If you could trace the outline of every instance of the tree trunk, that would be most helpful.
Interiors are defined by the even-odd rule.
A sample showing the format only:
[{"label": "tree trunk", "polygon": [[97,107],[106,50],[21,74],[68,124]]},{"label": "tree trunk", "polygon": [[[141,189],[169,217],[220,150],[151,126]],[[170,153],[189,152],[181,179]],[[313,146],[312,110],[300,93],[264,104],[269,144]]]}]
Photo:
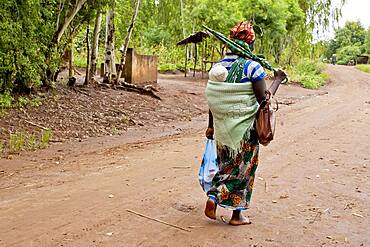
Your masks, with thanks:
[{"label": "tree trunk", "polygon": [[65,0],[60,0],[58,12],[56,26],[56,30],[60,29],[59,28],[60,16],[63,10],[64,6],[64,4]]},{"label": "tree trunk", "polygon": [[101,29],[102,13],[99,11],[97,14],[94,28],[93,35],[92,47],[91,54],[91,64],[90,68],[89,77],[90,81],[94,81],[95,79],[97,64],[97,60],[99,48],[99,38]]},{"label": "tree trunk", "polygon": [[122,54],[121,55],[121,59],[120,64],[118,69],[117,78],[117,83],[120,78],[122,74],[123,69],[125,64],[126,56],[129,43],[133,30],[136,20],[139,9],[140,3],[141,0],[136,0],[135,9],[132,18],[131,23],[128,29],[127,35],[126,36],[124,45],[122,46],[120,50]]},{"label": "tree trunk", "polygon": [[72,78],[74,75],[74,43],[73,38],[71,38],[71,42],[69,50],[69,55],[68,59],[69,63],[69,78]]},{"label": "tree trunk", "polygon": [[[87,1],[88,0],[76,0],[75,4],[72,8],[68,10],[63,20],[62,24],[59,24],[60,20],[57,20],[58,24],[57,23],[58,27],[57,27],[50,44],[45,60],[46,67],[45,76],[42,80],[43,82],[43,86],[49,88],[53,85],[51,83],[54,79],[55,75],[55,71],[51,71],[50,65],[52,58],[51,58],[53,53],[56,49],[59,42],[65,31],[69,26],[71,22],[76,15]],[[61,18],[59,17],[57,16],[57,19]]]},{"label": "tree trunk", "polygon": [[86,39],[87,55],[87,60],[86,73],[84,85],[88,85],[88,84],[90,80],[89,76],[90,64],[90,43],[89,39],[90,29],[90,20],[87,26],[86,35]]},{"label": "tree trunk", "polygon": [[115,33],[114,26],[114,8],[108,12],[106,18],[106,32],[105,53],[105,69],[104,82],[109,83],[110,83],[115,79],[116,75],[115,61],[114,50],[114,31]]},{"label": "tree trunk", "polygon": [[53,37],[53,43],[58,44],[60,40],[66,29],[69,25],[75,16],[80,10],[82,7],[87,1],[88,0],[77,0],[75,5],[74,5],[72,9],[70,9],[66,15],[62,24],[63,25],[59,25],[59,26]]},{"label": "tree trunk", "polygon": [[180,6],[181,20],[182,24],[183,34],[184,40],[186,37],[186,30],[185,26],[184,13],[184,0],[180,0]]},{"label": "tree trunk", "polygon": [[68,51],[68,55],[69,71],[69,77],[67,85],[70,86],[74,86],[76,81],[76,78],[74,76],[74,40],[72,36],[70,39],[70,46]]}]

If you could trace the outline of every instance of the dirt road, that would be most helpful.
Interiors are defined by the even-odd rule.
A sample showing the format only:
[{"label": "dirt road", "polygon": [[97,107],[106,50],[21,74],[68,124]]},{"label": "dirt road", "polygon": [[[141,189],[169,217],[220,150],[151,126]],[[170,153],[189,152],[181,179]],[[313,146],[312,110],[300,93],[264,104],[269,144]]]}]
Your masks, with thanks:
[{"label": "dirt road", "polygon": [[[157,130],[157,134],[144,134],[142,140],[127,144],[117,137],[90,140],[83,143],[73,143],[58,145],[8,161],[0,160],[0,242],[1,246],[186,246],[370,246],[370,76],[350,67],[330,66],[328,70],[333,82],[318,91],[305,90],[292,86],[283,86],[279,92],[278,98],[283,104],[279,114],[279,124],[275,141],[267,147],[263,147],[251,208],[247,213],[254,224],[248,226],[232,227],[219,220],[214,222],[204,218],[203,211],[206,198],[197,181],[197,173],[204,146],[203,129],[206,117],[202,116],[179,132],[167,137],[160,137],[165,130]],[[130,213],[127,208],[164,221],[184,227],[191,232],[176,229]],[[230,211],[218,210],[218,216],[230,217]]]}]

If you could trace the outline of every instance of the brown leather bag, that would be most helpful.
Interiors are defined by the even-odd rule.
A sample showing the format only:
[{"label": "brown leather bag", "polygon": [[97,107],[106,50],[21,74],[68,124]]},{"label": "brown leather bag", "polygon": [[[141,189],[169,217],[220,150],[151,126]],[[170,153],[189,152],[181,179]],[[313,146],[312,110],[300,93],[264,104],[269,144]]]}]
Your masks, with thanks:
[{"label": "brown leather bag", "polygon": [[266,91],[266,96],[265,100],[261,103],[256,116],[256,128],[258,136],[259,141],[262,145],[267,146],[273,139],[275,131],[276,117],[275,113],[278,109],[278,106],[275,111],[271,104],[271,93],[270,91]]}]

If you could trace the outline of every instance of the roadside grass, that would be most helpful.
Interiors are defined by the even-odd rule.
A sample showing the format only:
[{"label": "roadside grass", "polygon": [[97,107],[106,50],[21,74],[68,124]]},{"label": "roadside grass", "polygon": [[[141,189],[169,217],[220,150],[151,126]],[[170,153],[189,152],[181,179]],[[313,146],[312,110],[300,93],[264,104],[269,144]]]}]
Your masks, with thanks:
[{"label": "roadside grass", "polygon": [[370,73],[370,64],[358,64],[357,63],[356,68],[364,72]]},{"label": "roadside grass", "polygon": [[321,62],[306,59],[299,62],[296,66],[289,69],[289,75],[291,79],[292,82],[295,82],[301,85],[306,88],[311,89],[317,89],[325,84],[329,79],[329,75],[325,73],[324,72],[325,66],[326,65]]},{"label": "roadside grass", "polygon": [[119,135],[120,131],[118,128],[114,127],[111,129],[111,135],[116,136],[114,135]]},{"label": "roadside grass", "polygon": [[52,134],[51,129],[43,129],[41,135],[41,147],[44,148],[49,144]]},{"label": "roadside grass", "polygon": [[37,149],[46,148],[50,141],[52,134],[51,129],[43,129],[39,135],[33,133],[23,132],[25,131],[19,132],[19,131],[9,134],[9,139],[7,144],[4,140],[0,140],[0,153],[1,155],[7,152],[10,154],[18,154],[22,151],[33,151]]},{"label": "roadside grass", "polygon": [[23,108],[29,106],[33,107],[37,107],[42,105],[42,98],[38,96],[15,96],[10,94],[12,93],[8,92],[3,92],[5,93],[0,94],[0,116],[4,114],[7,109],[14,108]]},{"label": "roadside grass", "polygon": [[10,108],[14,105],[13,104],[14,99],[10,93],[11,92],[5,92],[2,94],[0,94],[0,115],[2,115],[4,113],[5,109]]},{"label": "roadside grass", "polygon": [[160,73],[171,72],[175,72],[177,69],[178,68],[176,64],[166,63],[162,63],[164,64],[160,64],[159,67],[159,71]]},{"label": "roadside grass", "polygon": [[[50,141],[52,133],[50,129],[43,129],[39,134],[24,132],[25,131],[18,132],[20,131],[9,133],[8,137],[0,141],[0,156],[6,153],[13,154],[19,153],[22,151],[29,151],[47,147]],[[7,110],[14,108],[37,107],[41,106],[43,102],[43,98],[33,95],[29,96],[19,95],[13,95],[9,92],[5,92],[0,95],[0,117],[1,117],[7,114]]]}]

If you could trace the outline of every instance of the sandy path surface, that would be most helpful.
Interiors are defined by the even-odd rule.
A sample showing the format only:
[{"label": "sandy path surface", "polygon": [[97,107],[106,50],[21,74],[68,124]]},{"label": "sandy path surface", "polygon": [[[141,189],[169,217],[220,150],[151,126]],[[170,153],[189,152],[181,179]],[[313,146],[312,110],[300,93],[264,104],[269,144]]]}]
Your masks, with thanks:
[{"label": "sandy path surface", "polygon": [[[210,222],[203,214],[206,197],[198,184],[197,174],[205,142],[203,135],[206,116],[201,116],[180,132],[167,136],[145,134],[134,141],[120,142],[119,137],[91,140],[84,143],[73,143],[55,146],[8,161],[0,160],[0,225],[0,246],[198,246],[370,246],[370,76],[351,67],[329,66],[328,71],[333,82],[316,92],[287,86],[282,87],[278,94],[279,101],[284,103],[278,114],[279,119],[276,140],[267,147],[262,147],[251,209],[246,212],[254,224],[248,226],[232,227],[219,220]],[[190,231],[179,230],[130,213],[127,208],[164,221],[184,227]],[[230,211],[220,209],[217,216],[230,217]],[[165,129],[156,131],[164,134]]]}]

